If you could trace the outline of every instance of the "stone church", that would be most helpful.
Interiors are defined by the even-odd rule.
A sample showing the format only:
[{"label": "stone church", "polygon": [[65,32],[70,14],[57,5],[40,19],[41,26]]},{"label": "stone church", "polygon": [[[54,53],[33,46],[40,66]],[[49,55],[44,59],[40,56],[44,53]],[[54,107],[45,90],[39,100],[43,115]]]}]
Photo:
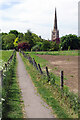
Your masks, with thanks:
[{"label": "stone church", "polygon": [[52,32],[51,39],[53,42],[56,41],[56,43],[60,43],[59,35],[59,31],[57,25],[57,16],[56,7],[55,10],[55,14],[54,23],[54,27]]}]

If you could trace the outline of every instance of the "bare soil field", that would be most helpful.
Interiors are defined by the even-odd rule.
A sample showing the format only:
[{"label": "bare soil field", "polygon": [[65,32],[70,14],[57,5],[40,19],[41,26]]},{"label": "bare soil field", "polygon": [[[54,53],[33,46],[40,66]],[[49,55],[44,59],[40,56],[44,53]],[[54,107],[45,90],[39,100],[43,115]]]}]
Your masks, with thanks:
[{"label": "bare soil field", "polygon": [[78,56],[60,56],[46,55],[36,55],[38,56],[45,59],[49,62],[48,67],[50,71],[59,76],[60,76],[60,70],[63,70],[64,71],[64,75],[66,79],[65,81],[64,79],[64,84],[68,86],[70,89],[72,91],[76,93],[78,92]]}]

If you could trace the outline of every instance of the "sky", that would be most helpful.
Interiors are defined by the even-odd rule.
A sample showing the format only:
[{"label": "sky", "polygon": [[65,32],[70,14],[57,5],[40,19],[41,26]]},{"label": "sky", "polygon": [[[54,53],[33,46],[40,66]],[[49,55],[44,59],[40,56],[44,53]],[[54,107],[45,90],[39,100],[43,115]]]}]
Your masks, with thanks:
[{"label": "sky", "polygon": [[58,28],[60,36],[61,37],[68,34],[74,34],[78,35],[78,1],[80,0],[0,0],[0,27],[1,31],[0,32],[7,32],[7,33],[11,30],[19,30],[17,31],[24,33],[28,31],[26,30],[31,30],[31,32],[35,33],[40,36],[44,39],[51,39],[51,31],[53,30],[54,22],[55,6],[57,10],[57,18]]}]

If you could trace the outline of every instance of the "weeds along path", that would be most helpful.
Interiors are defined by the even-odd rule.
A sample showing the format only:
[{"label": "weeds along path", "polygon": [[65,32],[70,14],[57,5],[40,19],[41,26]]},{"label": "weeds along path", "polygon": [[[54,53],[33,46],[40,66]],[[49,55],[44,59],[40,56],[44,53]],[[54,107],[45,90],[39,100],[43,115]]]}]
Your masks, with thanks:
[{"label": "weeds along path", "polygon": [[54,118],[51,112],[51,111],[46,103],[42,101],[41,97],[40,96],[37,92],[33,84],[31,79],[26,70],[23,62],[18,52],[17,53],[17,59],[18,63],[17,70],[17,74],[20,88],[22,92],[23,102],[24,100],[25,111],[28,118]]}]

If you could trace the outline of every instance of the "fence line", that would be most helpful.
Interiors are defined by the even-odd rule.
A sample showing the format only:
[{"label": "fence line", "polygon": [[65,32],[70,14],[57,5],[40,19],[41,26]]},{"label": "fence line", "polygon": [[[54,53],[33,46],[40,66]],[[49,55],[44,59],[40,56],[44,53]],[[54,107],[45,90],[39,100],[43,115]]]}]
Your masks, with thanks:
[{"label": "fence line", "polygon": [[1,84],[2,87],[3,75],[4,70],[7,70],[10,64],[11,63],[14,56],[15,50],[14,50],[12,54],[8,60],[6,64],[5,62],[5,64],[1,70],[0,71]]},{"label": "fence line", "polygon": [[60,75],[62,76],[60,76],[61,80],[61,90],[63,90],[63,81],[64,83],[63,78],[63,72],[62,70]]},{"label": "fence line", "polygon": [[[31,64],[33,64],[33,68],[34,66],[40,73],[40,74],[44,75],[40,65],[39,63],[37,64],[34,58],[30,58],[32,57],[28,54],[29,55],[26,54],[22,51],[19,52],[22,53],[24,57],[28,59]],[[60,86],[61,91],[63,91],[63,87],[64,89],[63,85],[64,86],[63,82],[64,84],[64,80],[63,71],[60,71]],[[50,77],[49,70],[48,72],[48,67],[46,65],[46,74],[48,81],[49,82],[51,78]],[[54,85],[58,86],[59,86],[59,85],[57,85],[55,82]]]},{"label": "fence line", "polygon": [[41,74],[43,74],[43,72],[41,68],[40,64],[38,64],[38,67]]},{"label": "fence line", "polygon": [[46,67],[46,71],[48,79],[48,83],[50,81],[50,77],[47,65]]}]

